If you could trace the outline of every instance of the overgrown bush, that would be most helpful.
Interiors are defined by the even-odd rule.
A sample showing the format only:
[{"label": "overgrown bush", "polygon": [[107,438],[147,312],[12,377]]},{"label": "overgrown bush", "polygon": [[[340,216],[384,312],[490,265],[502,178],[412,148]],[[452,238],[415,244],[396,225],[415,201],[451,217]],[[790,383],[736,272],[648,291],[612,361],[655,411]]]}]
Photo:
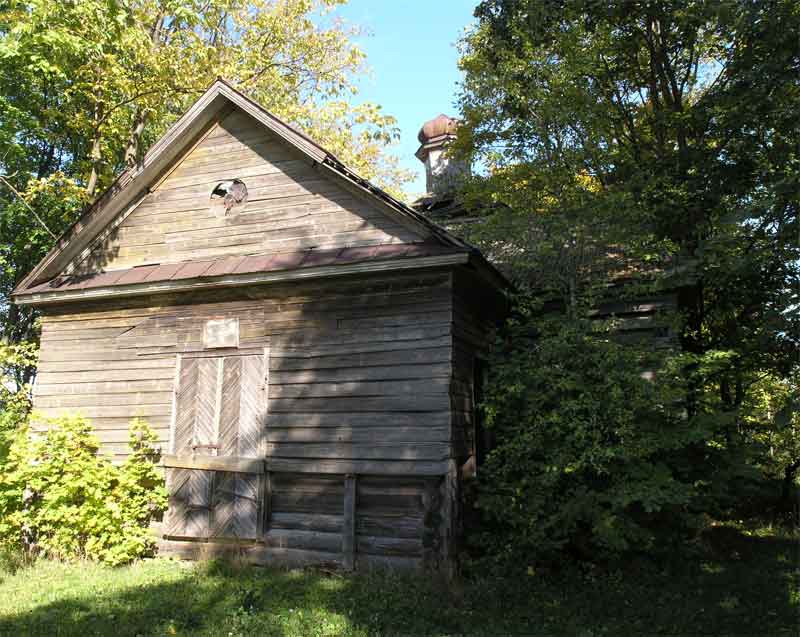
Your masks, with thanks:
[{"label": "overgrown bush", "polygon": [[145,422],[136,419],[130,425],[130,444],[133,452],[124,463],[117,466],[99,452],[99,441],[92,435],[90,423],[79,416],[49,420],[46,434],[32,435],[26,427],[18,431],[11,445],[0,480],[0,547],[59,559],[86,558],[99,560],[116,565],[149,554],[153,548],[153,540],[147,528],[151,518],[166,507],[166,493],[156,466],[158,452],[154,447],[155,435]]},{"label": "overgrown bush", "polygon": [[563,557],[565,551],[582,558],[606,558],[630,550],[651,548],[661,528],[690,529],[700,520],[692,506],[708,485],[697,479],[696,467],[703,466],[708,477],[714,449],[707,447],[708,433],[698,421],[687,419],[682,408],[679,375],[665,366],[664,357],[615,340],[613,326],[599,327],[596,322],[559,316],[536,317],[530,308],[521,307],[499,341],[482,410],[497,442],[479,476],[477,505],[485,520],[478,539],[493,557],[521,565]]}]

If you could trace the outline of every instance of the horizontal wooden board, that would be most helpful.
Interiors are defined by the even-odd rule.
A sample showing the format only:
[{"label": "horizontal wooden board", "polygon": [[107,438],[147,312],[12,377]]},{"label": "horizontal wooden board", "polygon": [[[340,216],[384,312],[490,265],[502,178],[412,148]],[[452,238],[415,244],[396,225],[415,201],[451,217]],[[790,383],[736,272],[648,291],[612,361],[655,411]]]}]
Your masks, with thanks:
[{"label": "horizontal wooden board", "polygon": [[[288,249],[382,244],[420,240],[422,235],[411,231],[376,205],[365,205],[366,199],[355,206],[353,195],[322,171],[315,169],[282,141],[250,120],[239,133],[214,134],[203,139],[169,172],[119,226],[96,242],[88,259],[71,264],[77,271],[93,271],[101,267],[116,269],[147,263],[164,263],[200,258],[211,258],[256,252],[284,251]],[[234,179],[242,180],[247,188],[247,201],[227,211],[212,201],[212,192],[218,183]],[[325,204],[327,217],[313,215],[256,220],[247,216],[306,205]]]},{"label": "horizontal wooden board", "polygon": [[280,398],[270,399],[270,413],[276,413],[343,413],[366,412],[384,413],[391,412],[429,412],[447,410],[450,405],[449,395],[445,394],[440,395],[422,396],[409,395],[405,397],[386,396],[374,397]]},{"label": "horizontal wooden board", "polygon": [[395,380],[391,381],[367,380],[356,382],[308,382],[282,385],[276,383],[270,378],[270,396],[275,399],[305,399],[320,398],[343,399],[350,397],[390,397],[397,398],[405,396],[413,396],[417,399],[448,394],[450,381],[447,377],[431,377],[424,380]]},{"label": "horizontal wooden board", "polygon": [[449,442],[422,444],[410,441],[405,441],[398,444],[365,444],[338,442],[320,443],[268,443],[267,448],[267,454],[269,458],[306,458],[357,459],[371,460],[376,459],[399,460],[439,460],[446,459],[449,454]]},{"label": "horizontal wooden board", "polygon": [[342,527],[342,515],[311,513],[291,513],[275,511],[270,516],[270,526],[276,529],[299,530],[333,533],[341,533]]},{"label": "horizontal wooden board", "polygon": [[162,455],[161,464],[165,467],[233,472],[238,473],[260,474],[265,472],[265,461],[260,459],[229,456],[188,456]]},{"label": "horizontal wooden board", "polygon": [[379,428],[391,428],[416,426],[436,428],[441,427],[449,427],[450,421],[450,412],[446,409],[421,413],[400,413],[394,412],[388,413],[380,411],[372,413],[345,412],[337,413],[275,413],[271,411],[267,416],[267,423],[268,431],[280,428],[324,427]]},{"label": "horizontal wooden board", "polygon": [[433,427],[421,424],[415,427],[399,426],[380,426],[308,427],[299,427],[277,428],[273,425],[267,427],[267,440],[271,443],[361,443],[381,444],[400,443],[447,442],[449,438],[449,427]]},{"label": "horizontal wooden board", "polygon": [[374,536],[356,535],[356,550],[358,555],[398,556],[403,557],[422,557],[422,542],[420,538],[405,538],[378,536]]},{"label": "horizontal wooden board", "polygon": [[424,526],[424,516],[420,513],[411,513],[407,511],[392,514],[386,513],[374,515],[366,512],[362,508],[357,514],[356,529],[357,534],[364,536],[418,539],[422,537]]},{"label": "horizontal wooden board", "polygon": [[275,471],[299,472],[314,474],[330,474],[337,475],[352,474],[375,475],[393,475],[442,476],[446,474],[448,469],[448,461],[407,461],[387,460],[381,461],[359,460],[330,460],[283,458],[270,458],[268,464],[268,470]]},{"label": "horizontal wooden board", "polygon": [[282,529],[272,528],[265,534],[263,540],[267,547],[298,549],[316,551],[337,552],[341,551],[342,543],[341,533],[326,532],[297,529]]},{"label": "horizontal wooden board", "polygon": [[301,567],[322,566],[340,568],[342,563],[341,553],[272,547],[267,547],[262,544],[252,543],[245,544],[219,541],[213,542],[199,542],[168,540],[161,540],[158,544],[158,556],[190,560],[228,559],[263,566],[288,567]]}]

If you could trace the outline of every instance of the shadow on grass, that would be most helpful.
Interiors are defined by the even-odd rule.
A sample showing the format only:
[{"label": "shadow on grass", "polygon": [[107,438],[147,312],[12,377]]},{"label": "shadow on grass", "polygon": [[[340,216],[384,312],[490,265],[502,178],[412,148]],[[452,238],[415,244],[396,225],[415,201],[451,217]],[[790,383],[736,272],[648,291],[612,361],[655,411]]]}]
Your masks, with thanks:
[{"label": "shadow on grass", "polygon": [[[342,577],[313,572],[289,572],[219,565],[191,568],[178,564],[156,561],[136,568],[158,571],[143,583],[117,581],[133,571],[106,569],[71,595],[45,603],[34,603],[14,614],[0,617],[0,635],[114,636],[141,635],[271,635],[285,637],[392,635],[655,635],[765,635],[798,634],[800,597],[797,591],[798,543],[795,536],[752,537],[730,527],[712,529],[698,545],[662,564],[645,557],[629,561],[622,570],[574,569],[556,575],[500,579],[482,578],[460,583],[448,591],[423,577],[371,576]],[[103,590],[104,577],[115,579],[117,590]],[[36,578],[37,565],[27,571]],[[47,587],[50,583],[43,581],[35,586]]]}]

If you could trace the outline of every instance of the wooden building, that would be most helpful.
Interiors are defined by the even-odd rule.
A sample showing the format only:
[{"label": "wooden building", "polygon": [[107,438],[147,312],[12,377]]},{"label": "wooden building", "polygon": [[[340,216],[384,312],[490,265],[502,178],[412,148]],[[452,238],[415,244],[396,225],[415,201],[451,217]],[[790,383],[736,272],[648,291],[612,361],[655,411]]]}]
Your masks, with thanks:
[{"label": "wooden building", "polygon": [[42,314],[41,356],[34,394],[34,407],[46,417],[78,412],[91,420],[105,451],[122,460],[127,452],[127,427],[135,416],[147,420],[160,436],[170,499],[160,550],[190,557],[233,551],[257,563],[337,564],[347,568],[383,567],[443,569],[452,567],[459,530],[459,485],[475,459],[474,380],[489,328],[502,312],[502,276],[474,249],[348,170],[338,159],[219,79],[135,166],[121,175],[15,290],[14,302],[36,306]]}]

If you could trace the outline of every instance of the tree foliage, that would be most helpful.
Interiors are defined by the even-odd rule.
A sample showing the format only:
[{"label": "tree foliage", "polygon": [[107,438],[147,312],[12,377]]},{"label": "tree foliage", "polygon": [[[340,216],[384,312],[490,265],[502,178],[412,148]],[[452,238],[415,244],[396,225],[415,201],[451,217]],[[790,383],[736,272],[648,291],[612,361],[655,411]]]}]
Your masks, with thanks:
[{"label": "tree foliage", "polygon": [[407,177],[386,149],[397,137],[396,120],[371,103],[356,104],[354,78],[365,71],[364,54],[350,41],[359,31],[334,17],[334,10],[343,0],[217,0],[210,1],[136,0],[121,2],[114,0],[13,0],[0,7],[0,169],[20,197],[0,183],[0,336],[12,342],[35,338],[31,313],[8,305],[8,296],[15,283],[35,265],[52,245],[53,238],[29,212],[32,206],[53,234],[59,234],[74,221],[81,207],[107,186],[121,169],[139,160],[146,148],[219,76],[227,78],[274,113],[306,131],[362,175],[396,191]]},{"label": "tree foliage", "polygon": [[[578,326],[585,315],[580,309],[621,294],[632,297],[667,291],[678,294],[674,328],[682,351],[678,359],[687,427],[702,433],[703,448],[722,450],[728,464],[739,462],[740,470],[767,465],[758,439],[778,427],[763,405],[795,405],[780,395],[795,392],[800,342],[800,66],[800,5],[794,0],[767,2],[685,0],[616,2],[603,0],[484,0],[476,9],[477,25],[462,43],[462,66],[466,74],[461,99],[464,119],[455,151],[485,169],[465,186],[465,200],[484,213],[483,223],[472,225],[472,238],[502,264],[520,286],[567,309],[562,321]],[[629,422],[633,415],[618,413],[628,399],[628,381],[610,374],[625,390],[620,394],[582,368],[564,371],[563,366],[582,359],[578,349],[562,348],[566,358],[536,359],[543,368],[520,375],[520,383],[533,383],[528,400],[553,391],[540,379],[569,373],[582,378],[575,391],[603,401],[603,414]],[[549,450],[557,456],[605,453],[606,446],[584,435],[586,415],[577,413],[572,421],[559,419]],[[527,329],[542,332],[537,352],[562,344],[562,333],[543,330],[533,318]],[[555,516],[566,514],[567,502],[557,497],[547,510]],[[703,459],[704,481],[713,482],[717,464]],[[501,445],[490,465],[501,467],[509,450]],[[654,477],[644,474],[626,482],[633,490]],[[640,418],[643,439],[660,439]],[[671,424],[668,434],[682,441],[683,425]],[[694,457],[696,446],[685,444],[682,458]],[[531,405],[538,423],[548,408]],[[508,397],[495,392],[488,409]],[[570,404],[572,390],[562,387],[561,398]],[[558,435],[564,426],[574,428],[566,438]],[[490,470],[487,482],[503,476]],[[582,487],[597,496],[589,480]]]},{"label": "tree foliage", "polygon": [[528,307],[511,320],[504,333],[505,343],[497,348],[485,408],[487,425],[495,431],[498,441],[484,468],[490,477],[479,496],[478,505],[491,522],[482,542],[497,554],[516,559],[541,560],[568,549],[583,557],[652,547],[661,521],[669,515],[672,526],[692,523],[698,501],[704,494],[693,472],[676,458],[703,441],[707,433],[683,417],[676,391],[681,387],[666,368],[659,371],[660,383],[652,383],[641,372],[664,363],[650,351],[624,346],[613,341],[613,325],[594,326],[589,320],[564,321],[546,316],[535,319],[535,309]]}]

